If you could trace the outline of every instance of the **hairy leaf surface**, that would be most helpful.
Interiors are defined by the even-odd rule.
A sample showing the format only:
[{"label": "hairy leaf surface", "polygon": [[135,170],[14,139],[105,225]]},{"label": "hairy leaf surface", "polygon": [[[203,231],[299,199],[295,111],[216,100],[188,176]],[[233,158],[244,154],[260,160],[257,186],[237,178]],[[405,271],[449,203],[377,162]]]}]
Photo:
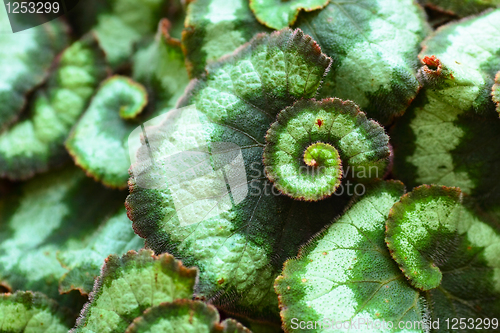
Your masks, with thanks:
[{"label": "hairy leaf surface", "polygon": [[495,75],[500,67],[500,32],[497,27],[497,23],[500,19],[500,9],[485,14],[442,27],[425,41],[424,50],[419,56],[425,65],[420,71],[419,76],[425,87],[423,92],[405,116],[396,125],[391,137],[395,150],[394,174],[410,186],[422,184],[435,184],[460,187],[464,193],[470,194],[480,201],[484,208],[500,211],[498,205],[500,198],[500,168],[498,162],[498,155],[500,151],[500,121],[491,97],[491,93]]},{"label": "hairy leaf surface", "polygon": [[37,332],[66,333],[69,328],[68,321],[64,313],[60,312],[56,302],[39,293],[25,292],[21,291],[13,294],[0,294],[0,332],[18,332],[22,333]]},{"label": "hairy leaf surface", "polygon": [[146,309],[179,299],[191,298],[197,272],[196,268],[186,268],[169,254],[165,254],[155,257],[151,251],[145,250],[139,252],[131,251],[121,257],[112,255],[107,258],[101,275],[98,279],[90,296],[90,300],[85,307],[75,327],[71,332],[99,333],[104,332],[124,332],[134,319],[140,316]]}]

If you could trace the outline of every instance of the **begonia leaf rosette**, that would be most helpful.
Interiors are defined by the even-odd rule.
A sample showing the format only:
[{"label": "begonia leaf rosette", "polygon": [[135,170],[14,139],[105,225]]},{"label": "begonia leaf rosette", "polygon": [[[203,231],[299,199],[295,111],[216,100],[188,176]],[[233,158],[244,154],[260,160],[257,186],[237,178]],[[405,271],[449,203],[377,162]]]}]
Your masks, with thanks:
[{"label": "begonia leaf rosette", "polygon": [[[131,167],[130,192],[126,205],[135,230],[156,253],[169,252],[182,259],[185,264],[200,267],[200,277],[194,293],[199,297],[214,302],[229,311],[239,311],[255,318],[277,318],[277,300],[272,284],[286,258],[295,255],[299,247],[340,213],[350,199],[346,189],[317,202],[298,201],[281,194],[267,177],[264,170],[263,155],[266,144],[266,134],[279,112],[299,101],[313,98],[331,61],[311,38],[298,30],[285,29],[269,35],[261,34],[229,56],[207,67],[207,74],[192,82],[179,104],[180,109],[167,113],[167,119],[159,126],[145,128],[141,146],[138,151],[138,162]],[[342,155],[349,155],[349,149],[362,152],[369,140],[354,138],[375,125],[370,131],[382,135],[380,126],[370,123],[352,103],[311,101],[311,112],[325,121],[325,129],[333,124],[333,115],[337,114],[335,125],[345,124],[345,144],[354,143],[352,148],[337,147]],[[302,160],[303,150],[295,157]],[[316,118],[306,126],[315,126]],[[325,108],[332,103],[336,108]]]},{"label": "begonia leaf rosette", "polygon": [[[267,176],[281,192],[295,199],[310,201],[316,201],[332,195],[340,185],[343,176],[357,175],[365,177],[364,182],[384,176],[385,162],[390,153],[388,145],[389,139],[380,125],[372,120],[368,120],[355,104],[349,101],[344,102],[339,99],[326,99],[321,101],[300,101],[280,112],[276,122],[272,124],[266,136],[267,143],[264,152],[264,163]],[[343,170],[347,170],[347,175],[343,175]]]},{"label": "begonia leaf rosette", "polygon": [[499,202],[500,196],[498,155],[500,151],[500,120],[496,111],[492,90],[500,64],[500,33],[497,26],[500,19],[500,8],[471,18],[449,24],[440,28],[425,40],[423,50],[419,56],[424,65],[419,72],[419,79],[423,84],[423,90],[406,114],[396,124],[390,135],[395,152],[393,175],[412,187],[424,184],[435,184],[456,187],[478,200],[484,210],[500,212]]}]

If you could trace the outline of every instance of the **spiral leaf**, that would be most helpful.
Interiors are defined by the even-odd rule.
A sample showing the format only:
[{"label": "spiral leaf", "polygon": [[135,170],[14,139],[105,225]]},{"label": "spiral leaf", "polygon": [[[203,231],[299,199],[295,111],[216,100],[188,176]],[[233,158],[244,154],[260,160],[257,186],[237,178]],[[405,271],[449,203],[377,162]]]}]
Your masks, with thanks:
[{"label": "spiral leaf", "polygon": [[295,199],[310,201],[317,201],[329,196],[335,191],[340,184],[343,172],[342,165],[347,173],[373,179],[382,177],[384,160],[389,156],[388,137],[381,126],[374,121],[368,120],[355,104],[349,101],[344,102],[339,99],[327,99],[320,101],[300,101],[280,113],[276,122],[271,125],[266,137],[267,144],[264,151],[264,160],[266,175],[281,192]]},{"label": "spiral leaf", "polygon": [[[348,195],[331,197],[317,202],[299,202],[279,193],[265,175],[263,161],[266,133],[280,111],[300,100],[314,97],[331,61],[311,38],[298,30],[285,29],[269,35],[260,34],[234,53],[207,67],[205,76],[192,81],[179,103],[179,109],[168,112],[164,122],[157,126],[146,126],[144,138],[137,154],[139,161],[132,166],[133,176],[129,181],[130,193],[126,205],[135,230],[156,253],[169,252],[182,259],[185,264],[199,266],[200,274],[194,295],[209,300],[231,311],[244,311],[255,318],[276,320],[278,316],[277,298],[272,288],[273,282],[286,258],[295,255],[300,245],[320,230],[344,209],[349,199]],[[152,159],[160,168],[140,168],[150,165]]]},{"label": "spiral leaf", "polygon": [[393,206],[386,224],[386,241],[392,255],[412,285],[423,290],[429,290],[440,286],[442,274],[438,266],[445,253],[455,246],[457,229],[460,218],[462,195],[459,189],[424,185],[401,197],[400,201]]},{"label": "spiral leaf", "polygon": [[120,76],[113,76],[102,83],[89,106],[74,128],[66,141],[66,147],[77,165],[81,166],[92,177],[110,187],[125,188],[128,175],[127,170],[129,166],[125,141],[130,132],[138,124],[125,121],[137,116],[144,108],[147,103],[148,98],[145,88],[140,84],[128,78]]},{"label": "spiral leaf", "polygon": [[[418,189],[399,200],[405,189],[400,182],[389,181],[379,183],[362,197],[333,224],[315,237],[299,253],[298,258],[289,260],[285,263],[282,275],[276,279],[275,288],[279,296],[283,326],[287,332],[341,332],[336,323],[350,322],[369,332],[428,332],[431,324],[435,329],[438,320],[442,323],[449,318],[469,318],[476,322],[477,318],[497,318],[500,308],[500,232],[468,203],[465,196],[462,205],[458,199],[460,192],[455,189],[435,187]],[[411,234],[399,233],[400,237],[415,242],[417,237],[428,246],[426,255],[440,259],[439,267],[443,276],[437,288],[424,291],[413,287],[391,256],[385,241],[385,224],[394,209],[404,209],[409,222],[404,228],[411,230]],[[435,243],[431,246],[421,237],[426,231],[424,227],[428,227]],[[371,320],[392,321],[393,327],[369,325]],[[420,326],[412,330],[404,329],[404,322],[420,322]],[[452,228],[457,212],[461,214],[454,232],[441,231]],[[419,198],[407,204],[408,198]],[[469,333],[475,330],[462,330]],[[429,229],[440,226],[438,230]]]},{"label": "spiral leaf", "polygon": [[[356,329],[335,329],[335,322],[340,323],[351,320],[355,324],[359,319],[392,321],[396,329],[399,321],[421,321],[425,303],[418,295],[418,290],[411,287],[389,254],[384,242],[384,223],[391,207],[405,191],[401,182],[389,181],[376,184],[334,223],[315,237],[299,253],[299,257],[286,261],[282,274],[275,280],[275,289],[279,296],[283,326],[286,332],[319,332],[317,333],[356,331]],[[358,329],[368,332],[393,332],[398,330],[380,328],[376,330],[372,327],[360,325]],[[303,321],[302,328],[297,324]]]}]

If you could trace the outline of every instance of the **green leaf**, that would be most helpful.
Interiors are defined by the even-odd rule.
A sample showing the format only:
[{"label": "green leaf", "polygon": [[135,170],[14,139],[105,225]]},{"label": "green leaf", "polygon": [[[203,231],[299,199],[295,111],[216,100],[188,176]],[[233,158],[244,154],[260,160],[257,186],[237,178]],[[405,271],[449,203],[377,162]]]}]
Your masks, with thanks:
[{"label": "green leaf", "polygon": [[[446,330],[446,320],[452,318],[471,318],[475,323],[477,318],[497,318],[500,308],[500,245],[500,234],[468,203],[454,212],[461,211],[458,219],[451,213],[456,204],[457,190],[423,187],[403,197],[400,202],[396,202],[403,191],[403,184],[396,182],[383,182],[368,192],[341,217],[302,249],[297,259],[291,259],[285,263],[283,273],[276,281],[275,288],[279,296],[284,328],[290,332],[311,332],[306,328],[317,327],[314,332],[327,332],[339,325],[357,325],[358,329],[383,332],[427,332],[429,328]],[[393,233],[410,232],[408,240],[419,240],[417,246],[427,245],[425,256],[438,260],[442,275],[442,280],[437,288],[423,291],[413,288],[392,258],[386,246],[384,234],[386,219],[390,229],[388,236],[390,241],[394,241]],[[425,223],[430,228],[440,225],[442,229],[447,222],[457,222],[454,238],[448,234],[432,238],[433,244],[429,244],[422,228],[417,228]],[[394,218],[400,216],[400,209],[405,209],[408,223],[400,224],[401,229],[393,229]],[[412,251],[406,253],[407,260],[411,262]],[[410,322],[413,328],[405,330],[403,326]],[[460,332],[477,332],[469,327]],[[495,331],[490,324],[485,330]],[[443,214],[449,214],[450,219],[445,219]]]},{"label": "green leaf", "polygon": [[98,16],[97,25],[93,28],[103,49],[106,53],[107,59],[112,66],[116,67],[125,63],[134,52],[135,45],[145,39],[150,38],[154,35],[158,23],[165,13],[166,0],[113,0],[110,5],[108,10]]},{"label": "green leaf", "polygon": [[122,255],[131,250],[140,250],[144,245],[144,240],[136,235],[131,227],[131,223],[126,214],[125,210],[122,205],[119,210],[108,219],[103,221],[100,225],[94,232],[78,242],[73,241],[68,250],[57,252],[57,258],[63,267],[69,270],[60,280],[59,285],[59,292],[66,293],[77,288],[83,294],[89,294],[92,290],[95,278],[99,276],[101,267],[105,258],[110,254]]},{"label": "green leaf", "polygon": [[365,116],[353,102],[344,102],[339,99],[325,99],[321,101],[300,101],[279,113],[276,121],[271,126],[266,136],[267,143],[264,152],[264,160],[266,175],[282,193],[299,200],[316,201],[332,195],[338,189],[342,177],[349,177],[350,173],[359,175],[363,172],[364,178],[381,178],[384,173],[385,161],[390,153],[388,145],[389,139],[380,125],[374,121],[367,120]]},{"label": "green leaf", "polygon": [[270,31],[270,30],[258,23],[250,9],[248,0],[236,0],[232,1],[218,0],[197,0],[190,3],[188,9],[185,24],[186,28],[183,33],[182,41],[186,54],[186,61],[189,74],[191,78],[198,77],[205,72],[205,66],[223,56],[232,52],[240,46],[249,41],[255,34]]},{"label": "green leaf", "polygon": [[125,333],[144,333],[148,332],[163,333],[175,333],[179,332],[192,333],[250,333],[252,332],[232,319],[227,319],[219,324],[220,318],[216,308],[198,301],[184,300],[177,300],[170,303],[163,303],[155,307],[150,308],[144,312],[143,316],[136,319],[127,329]]},{"label": "green leaf", "polygon": [[[0,131],[16,120],[27,103],[26,95],[32,91],[46,79],[49,74],[50,67],[55,57],[67,44],[67,37],[66,28],[61,20],[56,20],[30,29],[21,33],[4,32],[0,34],[0,70],[2,83],[0,87]],[[0,7],[0,29],[11,30],[5,7]]]},{"label": "green leaf", "polygon": [[154,41],[148,46],[140,50],[134,55],[133,62],[133,72],[132,77],[146,87],[148,91],[150,103],[149,108],[153,108],[157,110],[174,107],[176,102],[182,95],[189,82],[185,61],[180,42],[174,39],[170,36],[171,28],[168,20],[162,19],[158,26],[158,31]]},{"label": "green leaf", "polygon": [[29,291],[25,292],[20,291],[13,294],[0,294],[0,332],[40,332],[63,333],[67,332],[69,328],[65,314],[60,312],[56,302],[48,298],[44,295],[40,293],[34,293]]},{"label": "green leaf", "polygon": [[[74,43],[64,51],[60,58],[56,69],[52,74],[45,88],[37,91],[25,117],[10,128],[0,134],[0,175],[12,179],[25,179],[36,173],[43,172],[55,165],[60,164],[68,158],[63,143],[69,133],[72,126],[82,113],[99,82],[106,74],[104,55],[99,48],[95,39],[88,37]],[[65,35],[58,35],[59,39]]]},{"label": "green leaf", "polygon": [[[397,322],[420,321],[426,306],[418,292],[410,286],[396,264],[392,259],[384,241],[384,225],[391,207],[405,191],[401,182],[390,181],[380,183],[371,189],[327,229],[311,240],[309,244],[302,248],[297,259],[290,259],[285,263],[282,275],[276,279],[275,288],[279,296],[283,327],[288,332],[327,332],[335,328],[336,324],[350,321],[357,324],[362,318],[368,322],[378,320],[392,321],[396,328]],[[361,325],[358,329],[369,331],[375,331],[373,327]],[[382,329],[377,331],[388,332],[392,330]]]},{"label": "green leaf", "polygon": [[[99,184],[86,177],[84,173],[75,167],[61,169],[36,177],[17,188],[8,196],[0,200],[0,281],[12,290],[30,290],[43,292],[52,298],[62,299],[67,297],[59,295],[59,280],[67,271],[60,264],[56,257],[58,252],[84,248],[95,235],[100,223],[113,214],[123,204],[124,194],[106,189]],[[92,283],[93,278],[91,275],[86,283]],[[108,255],[107,252],[101,259]]]},{"label": "green leaf", "polygon": [[120,258],[114,255],[108,256],[102,269],[102,274],[98,279],[90,296],[90,300],[85,307],[75,327],[71,332],[93,332],[97,333],[106,332],[124,332],[133,320],[138,317],[148,308],[157,306],[165,302],[171,302],[177,299],[191,298],[197,273],[195,268],[186,268],[169,254],[165,254],[155,257],[151,251],[142,250],[138,253],[132,250]]},{"label": "green leaf", "polygon": [[500,117],[500,70],[495,77],[495,83],[492,88],[492,99],[496,104],[496,110],[499,114]]},{"label": "green leaf", "polygon": [[147,94],[143,86],[126,77],[118,76],[113,76],[102,83],[89,106],[70,134],[66,142],[66,147],[74,159],[76,164],[82,167],[90,176],[108,186],[116,188],[125,188],[127,183],[129,163],[126,141],[131,131],[138,125],[134,122],[127,122],[123,119],[128,119],[141,112],[147,103]]},{"label": "green leaf", "polygon": [[330,62],[311,39],[300,32],[287,29],[270,35],[260,35],[232,56],[208,67],[206,76],[192,83],[179,105],[188,107],[169,112],[163,124],[153,127],[146,127],[136,163],[131,169],[133,176],[129,181],[131,193],[126,204],[136,231],[156,253],[169,252],[182,259],[185,264],[199,266],[200,276],[195,292],[198,297],[212,301],[232,312],[241,311],[254,317],[277,320],[277,298],[271,286],[285,258],[295,255],[300,245],[319,230],[342,210],[348,199],[347,190],[337,196],[316,203],[298,202],[279,194],[265,176],[262,158],[266,133],[279,111],[299,99],[313,97]]},{"label": "green leaf", "polygon": [[464,0],[460,1],[452,0],[419,0],[420,4],[439,10],[462,17],[464,17],[473,14],[477,14],[487,9],[494,7],[500,7],[500,0]]},{"label": "green leaf", "polygon": [[[158,32],[155,40],[144,49],[135,54],[133,60],[133,76],[139,83],[135,82],[128,78],[116,76],[104,82],[93,99],[91,104],[77,124],[66,142],[66,146],[78,165],[82,167],[90,175],[110,187],[125,188],[129,177],[128,170],[130,166],[128,139],[132,131],[137,128],[140,123],[150,118],[154,118],[165,113],[174,106],[177,100],[182,94],[189,81],[184,63],[184,58],[178,41],[176,42],[169,36],[168,21],[162,20],[159,25]],[[137,105],[136,111],[146,108],[144,112],[133,119],[125,119],[119,115],[123,105]],[[141,84],[147,89],[147,96]],[[145,103],[148,99],[150,103],[146,107]]]},{"label": "green leaf", "polygon": [[300,15],[296,25],[316,40],[324,52],[333,59],[331,70],[325,79],[320,94],[321,98],[334,97],[355,102],[368,116],[386,124],[395,116],[402,114],[415,97],[419,87],[415,74],[418,65],[416,57],[420,49],[420,43],[429,31],[423,10],[412,0],[361,0],[343,1],[333,0],[319,12],[307,13]]},{"label": "green leaf", "polygon": [[438,287],[442,279],[442,273],[439,268],[443,262],[444,255],[451,247],[455,246],[460,218],[462,195],[459,189],[434,186],[422,185],[402,197],[400,201],[393,206],[386,223],[386,242],[393,258],[399,265],[402,271],[413,286],[424,291]]},{"label": "green leaf", "polygon": [[500,32],[497,28],[497,23],[500,19],[500,10],[496,10],[477,17],[444,26],[437,31],[424,42],[424,50],[419,56],[425,65],[419,72],[419,76],[424,85],[424,89],[417,100],[407,113],[396,125],[391,136],[395,152],[394,175],[410,186],[417,186],[424,183],[460,187],[462,191],[475,197],[486,210],[497,209],[500,198],[499,176],[497,158],[500,151],[500,121],[491,97],[491,91],[496,73],[500,67]]},{"label": "green leaf", "polygon": [[293,0],[289,1],[275,0],[250,0],[250,7],[259,22],[267,26],[267,27],[279,30],[280,29],[285,28],[294,24],[300,11],[303,10],[308,12],[323,8],[328,4],[329,0]]}]

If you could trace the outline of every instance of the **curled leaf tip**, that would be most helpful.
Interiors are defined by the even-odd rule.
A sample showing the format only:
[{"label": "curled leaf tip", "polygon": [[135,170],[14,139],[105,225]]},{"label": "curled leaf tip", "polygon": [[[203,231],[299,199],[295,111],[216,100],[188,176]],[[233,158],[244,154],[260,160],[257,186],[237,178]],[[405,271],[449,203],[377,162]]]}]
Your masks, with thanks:
[{"label": "curled leaf tip", "polygon": [[422,185],[402,197],[392,208],[386,223],[386,242],[393,258],[413,286],[424,291],[436,288],[440,285],[442,278],[442,273],[439,267],[446,261],[446,252],[454,250],[457,246],[457,230],[460,220],[462,197],[462,193],[459,188],[430,185]]},{"label": "curled leaf tip", "polygon": [[343,168],[350,174],[358,175],[362,179],[361,172],[348,172],[351,167],[363,172],[365,178],[380,178],[384,172],[378,168],[383,167],[381,162],[389,156],[388,137],[381,126],[367,118],[353,102],[344,102],[339,99],[326,99],[321,101],[300,101],[280,112],[276,122],[272,124],[266,136],[267,143],[263,153],[266,175],[282,193],[299,200],[316,201],[331,196],[340,185],[343,174]]},{"label": "curled leaf tip", "polygon": [[[144,110],[148,100],[146,89],[139,83],[129,78],[117,75],[106,80],[102,83],[84,114],[74,127],[66,142],[66,147],[76,164],[86,171],[93,178],[112,188],[125,188],[127,184],[129,161],[126,157],[126,150],[123,138],[129,129],[137,126],[132,121]],[[96,155],[96,151],[101,152]]]}]

